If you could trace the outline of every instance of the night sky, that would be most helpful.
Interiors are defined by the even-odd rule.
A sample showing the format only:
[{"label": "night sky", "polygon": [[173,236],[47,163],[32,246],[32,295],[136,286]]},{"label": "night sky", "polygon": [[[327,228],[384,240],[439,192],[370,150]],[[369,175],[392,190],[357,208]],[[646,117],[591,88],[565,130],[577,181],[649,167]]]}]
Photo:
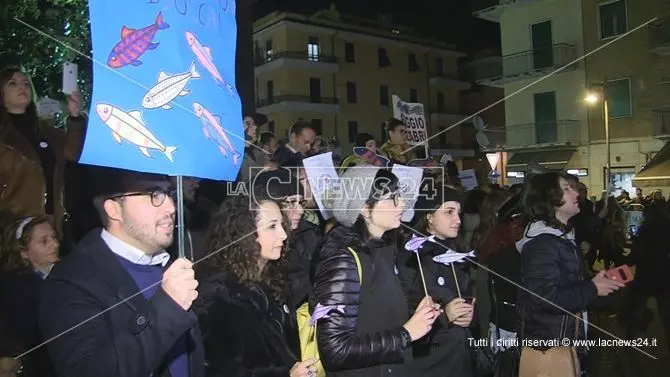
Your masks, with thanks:
[{"label": "night sky", "polygon": [[499,52],[500,48],[500,41],[499,24],[489,22],[472,17],[472,9],[471,0],[365,0],[313,0],[309,1],[301,0],[256,0],[255,16],[262,16],[276,9],[308,14],[327,8],[334,2],[339,10],[343,12],[375,18],[377,13],[389,13],[393,15],[393,19],[400,24],[413,27],[419,34],[436,38],[444,42],[457,45],[459,49],[469,52],[489,48]]}]

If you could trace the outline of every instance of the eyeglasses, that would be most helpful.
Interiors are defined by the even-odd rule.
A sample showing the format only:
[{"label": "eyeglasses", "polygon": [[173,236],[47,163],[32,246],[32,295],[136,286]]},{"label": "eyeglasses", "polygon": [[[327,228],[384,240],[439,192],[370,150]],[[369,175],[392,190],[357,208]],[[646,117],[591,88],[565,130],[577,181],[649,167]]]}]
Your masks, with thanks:
[{"label": "eyeglasses", "polygon": [[383,196],[380,200],[393,200],[393,203],[396,208],[400,205],[402,198],[401,194],[397,191],[396,191],[394,192],[393,192]]},{"label": "eyeglasses", "polygon": [[307,204],[307,200],[303,199],[301,200],[285,200],[281,202],[283,208],[286,209],[292,209],[305,208]]},{"label": "eyeglasses", "polygon": [[115,200],[120,198],[136,196],[150,196],[152,205],[155,207],[160,207],[165,201],[169,197],[174,200],[176,197],[176,190],[171,190],[167,191],[163,190],[151,190],[153,191],[130,193],[128,193],[111,197],[110,200]]}]

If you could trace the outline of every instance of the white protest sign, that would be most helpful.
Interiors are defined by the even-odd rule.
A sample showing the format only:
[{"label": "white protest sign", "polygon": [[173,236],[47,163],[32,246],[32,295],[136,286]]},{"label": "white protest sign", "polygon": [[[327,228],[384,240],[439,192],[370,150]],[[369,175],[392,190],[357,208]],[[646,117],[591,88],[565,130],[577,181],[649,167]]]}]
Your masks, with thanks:
[{"label": "white protest sign", "polygon": [[428,139],[424,107],[422,103],[416,103],[404,102],[397,95],[393,95],[393,117],[401,121],[406,125],[407,131],[406,137],[409,145],[422,145]]},{"label": "white protest sign", "polygon": [[466,169],[459,172],[459,176],[462,185],[465,189],[467,191],[475,189],[478,187],[478,183],[475,171],[472,169]]},{"label": "white protest sign", "polygon": [[414,206],[418,198],[420,186],[423,178],[423,169],[417,167],[413,167],[396,164],[393,164],[392,172],[399,178],[399,191],[405,203],[405,210],[403,213],[401,220],[405,222],[411,221],[414,216]]},{"label": "white protest sign", "polygon": [[333,191],[339,183],[339,178],[333,164],[332,152],[329,152],[303,159],[303,164],[310,186],[314,199],[324,219],[328,220],[332,215],[329,209],[331,206],[328,202],[328,193]]}]

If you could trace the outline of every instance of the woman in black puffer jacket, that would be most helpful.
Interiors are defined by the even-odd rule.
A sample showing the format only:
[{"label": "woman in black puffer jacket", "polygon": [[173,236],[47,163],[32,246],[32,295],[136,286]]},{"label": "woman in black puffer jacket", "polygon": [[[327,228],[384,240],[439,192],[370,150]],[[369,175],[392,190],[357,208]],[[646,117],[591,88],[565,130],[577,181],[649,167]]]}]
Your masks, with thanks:
[{"label": "woman in black puffer jacket", "polygon": [[[411,341],[424,337],[441,311],[429,298],[424,299],[411,318],[400,281],[394,271],[396,240],[391,231],[399,227],[404,206],[398,192],[398,178],[389,171],[369,166],[357,166],[346,171],[340,179],[340,192],[333,205],[333,213],[339,224],[326,237],[323,245],[317,250],[313,260],[313,296],[310,301],[310,311],[314,311],[316,305],[339,307],[318,320],[316,333],[320,358],[327,376],[339,376],[373,377],[388,376],[409,377],[414,375],[407,364],[411,359]],[[362,282],[359,278],[356,255],[362,267]]]}]

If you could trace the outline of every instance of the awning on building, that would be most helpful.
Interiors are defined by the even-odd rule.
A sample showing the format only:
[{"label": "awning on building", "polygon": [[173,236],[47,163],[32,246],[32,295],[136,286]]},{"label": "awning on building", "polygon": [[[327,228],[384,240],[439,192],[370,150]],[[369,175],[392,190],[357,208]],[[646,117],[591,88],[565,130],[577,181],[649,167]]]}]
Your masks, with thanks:
[{"label": "awning on building", "polygon": [[670,186],[670,143],[666,143],[664,147],[633,177],[633,185],[637,187],[661,187]]},{"label": "awning on building", "polygon": [[553,150],[533,151],[515,152],[511,158],[507,161],[507,171],[525,171],[529,163],[535,162],[550,170],[564,170],[575,151],[574,149],[564,150]]}]

